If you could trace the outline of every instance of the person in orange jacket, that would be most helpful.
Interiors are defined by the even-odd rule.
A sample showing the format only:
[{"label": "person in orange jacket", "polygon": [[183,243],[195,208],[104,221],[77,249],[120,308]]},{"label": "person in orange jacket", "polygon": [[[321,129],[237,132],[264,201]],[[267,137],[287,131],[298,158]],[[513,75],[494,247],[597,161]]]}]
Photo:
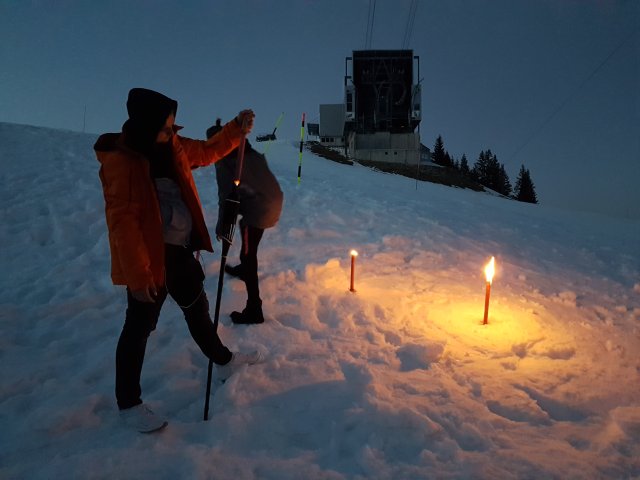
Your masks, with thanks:
[{"label": "person in orange jacket", "polygon": [[100,136],[94,147],[100,166],[99,174],[103,189],[111,255],[111,276],[114,284],[127,286],[127,307],[125,321],[116,350],[116,397],[121,416],[126,425],[143,432],[154,431],[166,426],[166,420],[153,412],[141,400],[140,379],[147,339],[156,326],[162,305],[169,294],[182,310],[191,335],[204,354],[216,364],[217,377],[222,382],[243,364],[255,364],[262,359],[258,351],[247,354],[230,351],[219,338],[209,314],[209,305],[204,288],[204,272],[193,252],[201,250],[213,251],[191,170],[218,161],[239,145],[241,135],[251,131],[254,115],[251,110],[242,110],[236,118],[225,125],[219,135],[209,141],[194,140],[178,135],[180,128],[175,123],[178,103],[160,93],[142,88],[134,88],[129,93],[127,103],[128,118],[120,133],[107,133]]}]

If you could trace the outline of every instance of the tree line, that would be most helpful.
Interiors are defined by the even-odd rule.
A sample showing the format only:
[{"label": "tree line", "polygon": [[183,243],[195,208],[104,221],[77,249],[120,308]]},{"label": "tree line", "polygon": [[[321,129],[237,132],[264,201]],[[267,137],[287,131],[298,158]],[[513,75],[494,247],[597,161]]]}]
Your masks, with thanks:
[{"label": "tree line", "polygon": [[513,188],[503,164],[499,163],[496,155],[489,149],[480,152],[479,156],[471,168],[464,153],[459,161],[451,157],[445,149],[442,137],[438,135],[431,155],[433,162],[444,167],[454,168],[470,179],[505,196],[524,202],[537,204],[538,200],[529,170],[522,165]]}]

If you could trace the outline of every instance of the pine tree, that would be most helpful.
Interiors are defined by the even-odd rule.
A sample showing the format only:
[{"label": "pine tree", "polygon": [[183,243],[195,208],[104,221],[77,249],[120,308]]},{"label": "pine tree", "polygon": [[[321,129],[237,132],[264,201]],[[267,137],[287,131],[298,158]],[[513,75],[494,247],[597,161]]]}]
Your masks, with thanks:
[{"label": "pine tree", "polygon": [[464,153],[460,161],[459,169],[462,174],[466,176],[470,176],[470,170],[466,156]]},{"label": "pine tree", "polygon": [[515,183],[515,196],[516,200],[524,202],[537,204],[538,202],[537,196],[535,192],[535,188],[531,178],[529,170],[522,165]]},{"label": "pine tree", "polygon": [[443,165],[449,167],[453,167],[454,165],[452,158],[448,152],[449,151],[445,151],[444,161]]},{"label": "pine tree", "polygon": [[433,162],[439,165],[446,166],[445,151],[442,137],[439,135],[436,140],[433,151],[432,156]]},{"label": "pine tree", "polygon": [[506,196],[510,196],[512,192],[512,187],[507,173],[505,169],[504,164],[500,164],[499,181],[499,188],[498,192]]},{"label": "pine tree", "polygon": [[481,151],[481,152],[473,167],[473,178],[479,183],[489,188],[493,189],[494,184],[495,182],[493,177],[495,177],[494,156],[489,148],[487,151]]},{"label": "pine tree", "polygon": [[481,151],[478,158],[474,164],[471,172],[474,180],[483,185],[483,180],[485,179],[486,165],[486,155],[484,151]]},{"label": "pine tree", "polygon": [[496,154],[489,154],[487,161],[487,173],[486,186],[491,189],[499,193],[502,186],[502,181],[500,171],[500,165],[497,158]]},{"label": "pine tree", "polygon": [[489,148],[486,152],[482,151],[471,172],[471,175],[473,179],[484,186],[501,194],[507,196],[511,195],[512,188],[507,174],[503,164],[499,163],[496,155],[492,153]]}]

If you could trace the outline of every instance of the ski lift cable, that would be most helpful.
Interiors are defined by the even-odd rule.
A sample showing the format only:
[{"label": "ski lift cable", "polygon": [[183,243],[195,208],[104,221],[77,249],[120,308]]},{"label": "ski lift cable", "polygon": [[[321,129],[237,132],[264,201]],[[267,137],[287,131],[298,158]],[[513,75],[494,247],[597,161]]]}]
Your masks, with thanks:
[{"label": "ski lift cable", "polygon": [[405,29],[402,46],[402,50],[406,48],[409,42],[409,36],[411,21],[411,17],[413,9],[414,0],[412,0],[412,1],[409,8],[409,12]]},{"label": "ski lift cable", "polygon": [[369,0],[369,5],[367,17],[367,21],[365,37],[364,48],[366,50],[367,46],[369,35],[371,11],[372,0]]},{"label": "ski lift cable", "polygon": [[409,8],[409,12],[405,29],[402,46],[402,49],[406,49],[409,45],[412,34],[416,11],[417,11],[417,0],[412,0]]},{"label": "ski lift cable", "polygon": [[412,12],[411,22],[407,43],[407,48],[409,47],[411,40],[413,34],[416,16],[418,8],[418,0],[415,0],[414,5],[413,14]]},{"label": "ski lift cable", "polygon": [[370,0],[369,5],[369,10],[367,28],[367,33],[365,43],[365,49],[370,49],[372,42],[374,21],[375,17],[376,4],[376,0]]},{"label": "ski lift cable", "polygon": [[411,19],[411,23],[409,31],[408,39],[407,44],[407,49],[410,45],[414,29],[415,22],[418,6],[418,2],[419,1],[415,0],[414,5],[414,7]]},{"label": "ski lift cable", "polygon": [[409,12],[405,26],[405,31],[404,29],[403,36],[401,45],[401,49],[404,49],[406,43],[407,33],[409,26],[411,13],[411,9],[413,5],[413,0],[411,0],[411,3],[409,8]]},{"label": "ski lift cable", "polygon": [[371,49],[372,47],[373,34],[373,30],[375,22],[376,1],[377,0],[373,0],[373,7],[371,21],[371,25],[368,48]]},{"label": "ski lift cable", "polygon": [[401,48],[405,49],[409,46],[414,24],[417,7],[417,0],[412,0],[409,9],[409,13],[408,15],[402,42]]}]

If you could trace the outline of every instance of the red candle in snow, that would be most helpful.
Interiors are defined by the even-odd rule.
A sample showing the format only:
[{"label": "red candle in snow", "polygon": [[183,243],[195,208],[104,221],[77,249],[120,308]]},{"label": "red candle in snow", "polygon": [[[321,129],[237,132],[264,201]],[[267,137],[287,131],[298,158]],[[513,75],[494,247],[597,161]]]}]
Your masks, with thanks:
[{"label": "red candle in snow", "polygon": [[356,250],[351,250],[350,255],[351,253],[351,269],[350,286],[350,290],[351,292],[355,292],[354,284],[355,272],[355,258],[358,254]]},{"label": "red candle in snow", "polygon": [[485,303],[483,325],[488,323],[488,314],[489,306],[490,294],[492,279],[494,275],[495,271],[495,260],[492,256],[490,261],[485,268],[486,284]]}]

